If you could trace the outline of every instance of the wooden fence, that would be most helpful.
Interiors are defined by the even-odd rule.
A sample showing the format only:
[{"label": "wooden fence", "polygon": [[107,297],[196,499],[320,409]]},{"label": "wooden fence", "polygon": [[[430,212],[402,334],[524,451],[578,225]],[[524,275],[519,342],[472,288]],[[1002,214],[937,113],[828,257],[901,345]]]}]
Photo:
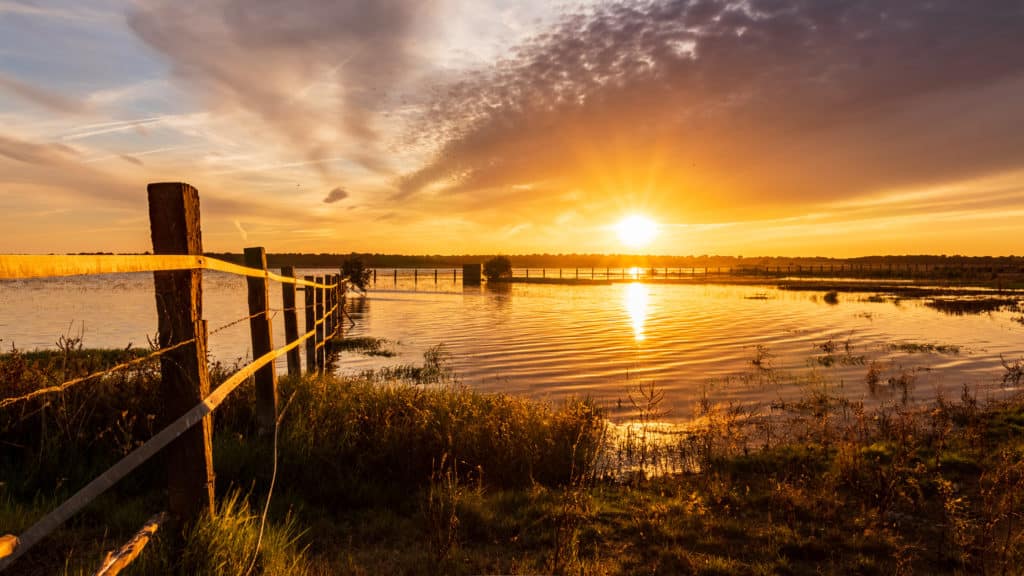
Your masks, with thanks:
[{"label": "wooden fence", "polygon": [[[267,270],[264,247],[246,248],[244,266],[202,256],[199,197],[196,189],[185,183],[158,183],[147,186],[153,256],[36,256],[0,255],[0,279],[14,279],[152,271],[158,320],[158,350],[143,358],[19,397],[0,400],[0,408],[43,395],[57,393],[141,361],[159,357],[161,377],[160,396],[163,413],[157,416],[164,427],[140,447],[135,449],[21,534],[0,537],[0,572],[11,566],[18,558],[105,491],[158,452],[164,450],[167,462],[168,513],[176,522],[191,522],[214,509],[214,485],[211,413],[241,384],[252,377],[255,383],[257,424],[260,434],[273,434],[278,414],[277,376],[273,361],[286,355],[289,375],[301,374],[299,346],[306,343],[307,371],[324,371],[330,340],[341,331],[343,303],[347,284],[338,274],[297,279],[289,266],[277,274]],[[247,277],[249,316],[235,322],[249,321],[253,360],[211,392],[207,362],[207,327],[202,308],[202,270],[215,270]],[[136,556],[160,524],[159,514],[122,549],[107,556],[97,574],[115,574]],[[273,347],[268,286],[270,281],[281,282],[286,345]],[[305,334],[299,334],[295,291],[304,290]]]}]

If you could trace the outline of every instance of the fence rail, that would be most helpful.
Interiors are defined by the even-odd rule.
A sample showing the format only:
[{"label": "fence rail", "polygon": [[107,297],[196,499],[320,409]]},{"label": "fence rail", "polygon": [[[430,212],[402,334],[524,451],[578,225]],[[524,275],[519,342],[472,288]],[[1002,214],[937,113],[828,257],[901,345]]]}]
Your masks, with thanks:
[{"label": "fence rail", "polygon": [[[198,191],[185,183],[149,184],[150,223],[154,248],[154,255],[0,255],[0,280],[140,272],[153,272],[158,317],[158,349],[145,356],[95,373],[13,398],[0,399],[0,408],[64,390],[145,361],[160,358],[161,370],[162,429],[16,537],[0,536],[0,571],[4,571],[41,540],[133,470],[162,450],[167,450],[169,510],[171,521],[190,522],[213,509],[212,428],[208,417],[240,385],[253,377],[256,385],[256,413],[261,435],[276,429],[278,412],[277,379],[273,361],[287,355],[289,374],[301,374],[299,346],[307,344],[307,371],[325,371],[330,342],[341,330],[342,310],[347,284],[340,273],[314,277],[295,278],[293,269],[284,269],[280,275],[267,270],[264,248],[246,248],[247,267],[202,255]],[[212,270],[248,277],[249,316],[235,322],[250,321],[254,359],[210,392],[206,352],[207,328],[202,316],[202,270]],[[275,280],[293,288],[282,292],[286,327],[286,345],[273,347],[267,283]],[[156,527],[150,527],[128,551],[102,560],[101,572],[112,574],[136,557]],[[305,334],[298,335],[294,286],[305,288]]]},{"label": "fence rail", "polygon": [[287,284],[323,289],[337,288],[337,283],[328,284],[313,282],[298,278],[281,275],[265,269],[252,268],[205,256],[179,255],[0,255],[0,279],[22,279],[84,275],[192,270],[209,270],[256,278],[263,278]]}]

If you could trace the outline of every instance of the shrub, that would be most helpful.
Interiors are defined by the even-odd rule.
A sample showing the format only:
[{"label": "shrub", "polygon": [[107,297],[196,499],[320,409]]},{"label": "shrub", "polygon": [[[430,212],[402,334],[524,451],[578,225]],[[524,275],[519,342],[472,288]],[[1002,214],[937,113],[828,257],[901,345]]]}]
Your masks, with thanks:
[{"label": "shrub", "polygon": [[484,274],[488,281],[493,281],[498,279],[511,277],[512,271],[511,261],[506,256],[497,256],[485,262],[483,270]]},{"label": "shrub", "polygon": [[361,258],[353,257],[343,261],[342,268],[342,273],[344,278],[350,281],[352,285],[356,287],[361,291],[366,291],[372,272],[369,268],[367,268]]}]

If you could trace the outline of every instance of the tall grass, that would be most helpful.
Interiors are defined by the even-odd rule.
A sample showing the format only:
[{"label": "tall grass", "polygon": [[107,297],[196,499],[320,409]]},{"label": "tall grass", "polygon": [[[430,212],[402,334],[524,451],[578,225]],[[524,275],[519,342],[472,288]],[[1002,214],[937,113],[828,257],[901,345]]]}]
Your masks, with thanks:
[{"label": "tall grass", "polygon": [[[459,384],[446,368],[441,350],[399,379],[375,374],[282,379],[281,396],[293,400],[280,429],[278,479],[263,543],[257,554],[258,510],[268,487],[270,445],[254,433],[253,389],[244,385],[215,415],[215,461],[218,483],[218,513],[181,532],[163,532],[132,569],[134,574],[243,574],[256,557],[256,574],[663,573],[958,573],[1013,574],[1024,562],[1024,404],[1019,399],[983,405],[966,386],[960,397],[914,407],[903,400],[913,376],[889,375],[880,365],[866,365],[863,387],[894,396],[874,409],[829,393],[837,387],[820,377],[806,379],[804,399],[772,405],[772,415],[756,406],[718,402],[705,393],[686,428],[665,428],[660,389],[646,382],[629,397],[639,419],[614,434],[592,403],[578,399],[556,405],[507,395],[482,394]],[[123,410],[156,411],[153,398],[136,398],[156,385],[151,367],[74,391],[0,412],[4,443],[19,446],[0,454],[0,532],[19,532],[130,445],[152,433],[137,421],[120,436],[107,430]],[[130,478],[70,522],[45,548],[18,561],[27,574],[85,574],[163,504],[161,468],[155,465]],[[58,380],[50,358],[0,356],[0,374],[27,374],[30,381],[3,380],[24,389]],[[747,381],[771,384],[781,378],[766,349],[757,349]],[[818,347],[827,355],[839,355],[841,347],[830,341]],[[1020,362],[1005,362],[1009,381],[1016,379]],[[43,469],[65,476],[44,478]],[[634,465],[640,474],[623,474]]]}]

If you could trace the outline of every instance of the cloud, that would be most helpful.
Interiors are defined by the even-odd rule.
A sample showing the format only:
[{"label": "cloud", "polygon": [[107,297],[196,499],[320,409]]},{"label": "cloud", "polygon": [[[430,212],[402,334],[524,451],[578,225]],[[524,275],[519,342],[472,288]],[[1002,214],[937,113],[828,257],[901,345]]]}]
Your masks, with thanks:
[{"label": "cloud", "polygon": [[659,204],[692,215],[763,210],[765,206],[840,199],[882,189],[978,175],[1017,167],[1024,152],[1024,56],[1024,6],[1013,0],[994,0],[980,4],[951,0],[892,2],[885,0],[786,1],[776,0],[654,0],[638,3],[617,2],[566,15],[556,26],[525,43],[491,70],[473,72],[440,90],[409,131],[427,136],[437,151],[432,160],[401,178],[397,200],[445,192],[446,198],[502,196],[518,182],[545,181],[548,189],[520,190],[517,199],[539,201],[552,189],[582,187],[593,202],[628,196],[637,203]]},{"label": "cloud", "polygon": [[239,220],[235,219],[233,223],[235,227],[238,231],[242,240],[247,242],[248,238],[248,233]]},{"label": "cloud", "polygon": [[13,77],[0,73],[0,88],[9,92],[34,105],[65,114],[84,114],[88,110],[86,106],[80,102],[50,91],[30,84]]},{"label": "cloud", "polygon": [[342,200],[348,197],[349,193],[345,190],[340,187],[336,187],[330,191],[323,201],[324,203],[331,204]]},{"label": "cloud", "polygon": [[5,136],[0,133],[0,156],[12,160],[22,163],[47,167],[60,165],[76,159],[78,153],[70,147],[60,144],[42,144]]},{"label": "cloud", "polygon": [[[175,77],[208,104],[210,110],[229,112],[240,110],[256,116],[311,159],[325,157],[354,142],[365,148],[378,139],[375,114],[398,98],[395,94],[420,58],[415,42],[418,29],[430,23],[437,2],[416,0],[350,0],[346,1],[302,0],[286,3],[269,0],[212,0],[198,10],[190,3],[166,0],[137,5],[127,18],[130,26],[142,40],[169,59]],[[368,157],[365,163],[372,169],[382,169],[374,164],[380,158]]]}]

